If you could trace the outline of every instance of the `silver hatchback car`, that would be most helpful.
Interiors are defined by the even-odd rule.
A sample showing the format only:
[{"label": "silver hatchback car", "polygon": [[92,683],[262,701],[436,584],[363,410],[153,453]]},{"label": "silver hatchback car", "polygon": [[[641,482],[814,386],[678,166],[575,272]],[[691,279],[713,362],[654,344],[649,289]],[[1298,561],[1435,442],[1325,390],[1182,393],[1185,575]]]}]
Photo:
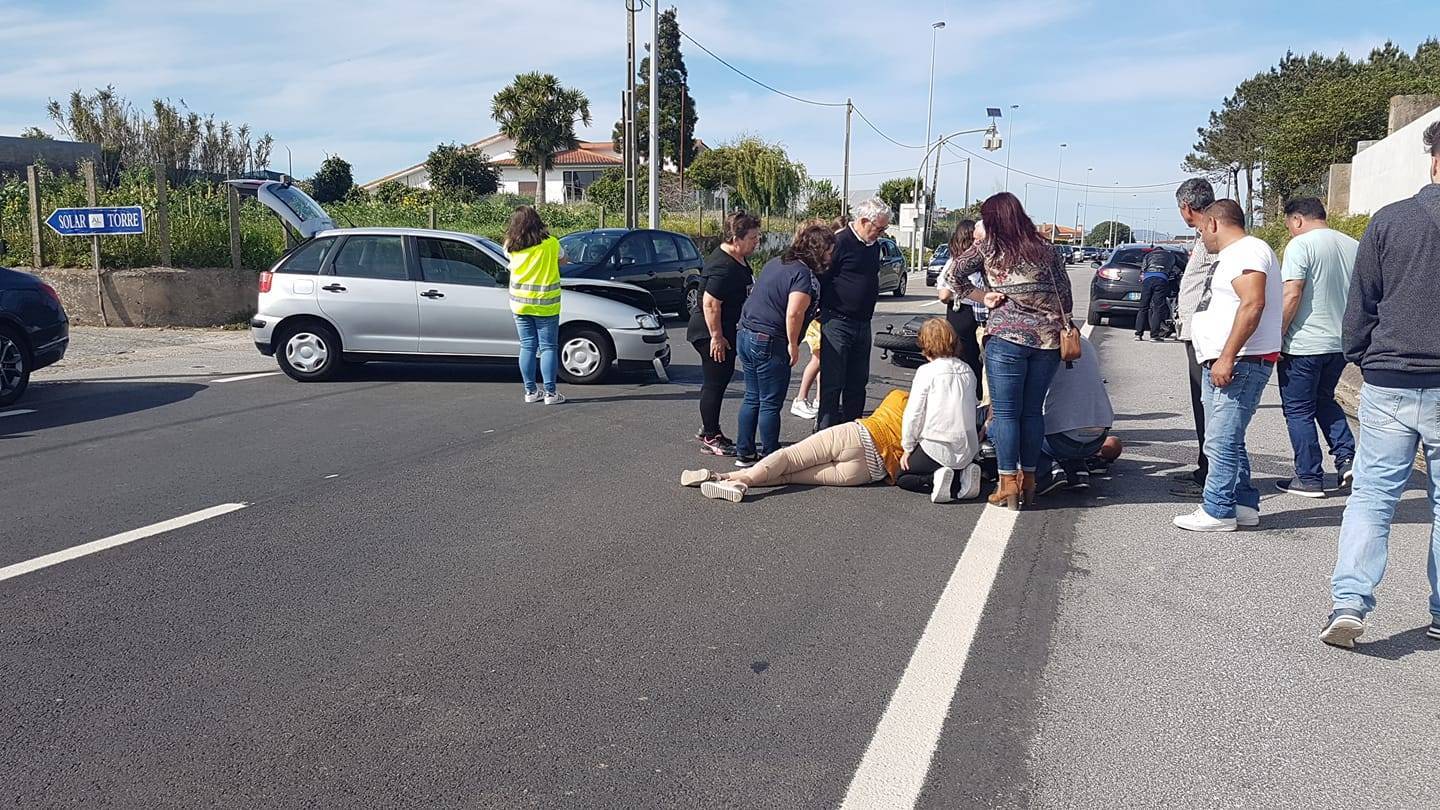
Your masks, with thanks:
[{"label": "silver hatchback car", "polygon": [[[298,381],[331,379],[347,362],[422,360],[499,360],[519,358],[519,341],[509,307],[507,257],[494,241],[468,234],[413,228],[337,228],[318,203],[292,184],[266,180],[236,180],[228,183],[271,208],[306,240],[260,276],[257,312],[251,322],[251,334],[260,353],[276,357],[281,370]],[[560,371],[563,381],[574,384],[598,383],[611,369],[652,370],[664,380],[670,359],[668,338],[650,292],[633,285],[599,280],[564,280],[560,329]]]}]

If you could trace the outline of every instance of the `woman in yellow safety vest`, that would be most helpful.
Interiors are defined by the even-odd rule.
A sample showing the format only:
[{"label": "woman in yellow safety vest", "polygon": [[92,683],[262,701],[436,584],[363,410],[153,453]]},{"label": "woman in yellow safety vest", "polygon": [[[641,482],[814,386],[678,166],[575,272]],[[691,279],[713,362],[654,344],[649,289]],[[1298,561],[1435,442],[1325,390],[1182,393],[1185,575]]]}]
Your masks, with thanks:
[{"label": "woman in yellow safety vest", "polygon": [[[560,264],[565,262],[557,239],[552,237],[533,206],[519,206],[511,217],[506,233],[504,246],[509,256],[509,295],[520,343],[519,365],[525,389],[524,400],[527,404],[544,400],[547,405],[562,404],[566,398],[555,389],[558,370],[558,337],[561,301]],[[537,357],[543,389],[536,382]]]}]

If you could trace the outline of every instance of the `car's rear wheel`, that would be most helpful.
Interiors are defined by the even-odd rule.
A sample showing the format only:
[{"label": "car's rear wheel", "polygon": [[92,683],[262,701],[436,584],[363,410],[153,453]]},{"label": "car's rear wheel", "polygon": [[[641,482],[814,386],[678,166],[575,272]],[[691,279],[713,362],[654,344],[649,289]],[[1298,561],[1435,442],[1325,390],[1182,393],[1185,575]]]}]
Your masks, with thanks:
[{"label": "car's rear wheel", "polygon": [[6,407],[19,400],[27,388],[30,376],[31,362],[28,349],[24,339],[18,331],[10,327],[0,327],[0,407]]},{"label": "car's rear wheel", "polygon": [[281,370],[293,379],[304,382],[314,382],[334,379],[343,364],[340,340],[334,330],[325,324],[314,322],[305,322],[285,329],[277,343],[276,357]]},{"label": "car's rear wheel", "polygon": [[561,379],[568,384],[591,384],[599,382],[610,369],[615,359],[615,354],[607,335],[592,327],[581,326],[562,330],[559,342],[559,370]]},{"label": "car's rear wheel", "polygon": [[1102,316],[1098,307],[1092,304],[1089,308],[1087,319],[1088,324],[1097,326],[1101,325],[1103,316]]},{"label": "car's rear wheel", "polygon": [[908,283],[908,270],[901,272],[899,283],[893,293],[896,298],[903,298],[906,294]]},{"label": "car's rear wheel", "polygon": [[700,310],[702,302],[702,294],[701,287],[697,284],[687,287],[685,295],[685,303],[686,311],[680,314],[687,317]]}]

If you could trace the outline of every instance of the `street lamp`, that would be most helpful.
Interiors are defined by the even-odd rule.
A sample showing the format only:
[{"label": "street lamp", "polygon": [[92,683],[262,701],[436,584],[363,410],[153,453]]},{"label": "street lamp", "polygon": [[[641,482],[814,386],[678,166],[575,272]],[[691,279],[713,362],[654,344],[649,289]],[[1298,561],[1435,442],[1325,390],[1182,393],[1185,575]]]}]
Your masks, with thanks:
[{"label": "street lamp", "polygon": [[[983,148],[990,152],[1000,148],[1000,141],[996,125],[993,120],[987,127],[964,130],[951,133],[940,138],[933,144],[928,144],[926,152],[917,168],[917,187],[920,178],[926,170],[931,154],[936,152],[945,142],[960,135],[980,133],[986,133],[987,137]],[[918,257],[915,269],[919,269]],[[921,251],[915,250],[917,256]],[[937,154],[936,161],[940,159]]]},{"label": "street lamp", "polygon": [[[1089,213],[1088,210],[1088,190],[1090,186],[1090,179],[1094,169],[1091,167],[1087,169],[1082,208],[1083,208],[1085,220],[1088,220]],[[1078,222],[1079,237],[1082,247],[1084,243],[1084,229],[1085,221]]]},{"label": "street lamp", "polygon": [[[927,105],[927,123],[925,144],[929,146],[932,129],[934,77],[935,58],[938,32],[946,26],[945,21],[938,21],[932,24],[932,45],[930,65],[929,86]],[[912,197],[913,202],[918,206],[921,201],[921,179],[924,173],[922,164],[922,170],[917,176]],[[920,245],[916,245],[912,238],[912,249],[918,255],[929,233],[922,232],[919,239]],[[916,269],[919,270],[919,259],[916,258]],[[928,219],[926,230],[928,230]]]},{"label": "street lamp", "polygon": [[1055,195],[1054,216],[1052,222],[1052,244],[1058,243],[1058,222],[1059,208],[1060,186],[1062,180],[1063,158],[1063,150],[1069,146],[1066,142],[1059,145],[1059,162],[1057,166],[1056,191]]},{"label": "street lamp", "polygon": [[1112,194],[1112,217],[1110,231],[1110,246],[1112,250],[1116,247],[1115,237],[1116,221],[1118,217],[1118,191],[1119,181],[1114,181],[1114,185],[1118,188]]},{"label": "street lamp", "polygon": [[1006,167],[1004,190],[1008,192],[1008,185],[1010,170],[1011,151],[1013,148],[1013,139],[1014,111],[1019,109],[1020,105],[1010,105],[1011,115],[1007,137],[1010,142],[1006,150]]}]

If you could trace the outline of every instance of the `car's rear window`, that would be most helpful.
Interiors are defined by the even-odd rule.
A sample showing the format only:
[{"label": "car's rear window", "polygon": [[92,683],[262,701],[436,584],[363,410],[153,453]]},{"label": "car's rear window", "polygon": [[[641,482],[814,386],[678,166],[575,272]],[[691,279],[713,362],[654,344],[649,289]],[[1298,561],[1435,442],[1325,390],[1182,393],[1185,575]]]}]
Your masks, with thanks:
[{"label": "car's rear window", "polygon": [[1110,261],[1111,265],[1124,266],[1141,267],[1148,249],[1138,248],[1131,248],[1117,251]]},{"label": "car's rear window", "polygon": [[318,274],[336,239],[327,237],[313,240],[297,248],[284,262],[278,269],[278,272],[301,274]]}]

